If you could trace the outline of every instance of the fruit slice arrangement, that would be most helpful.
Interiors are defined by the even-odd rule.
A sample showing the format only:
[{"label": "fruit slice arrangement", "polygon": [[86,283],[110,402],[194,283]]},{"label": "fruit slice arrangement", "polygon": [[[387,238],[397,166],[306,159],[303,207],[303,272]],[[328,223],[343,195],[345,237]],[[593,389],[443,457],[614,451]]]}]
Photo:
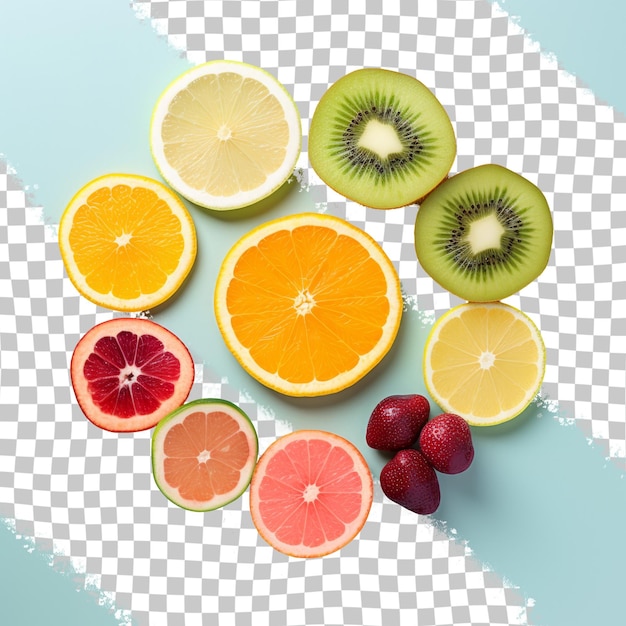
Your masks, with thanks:
[{"label": "fruit slice arrangement", "polygon": [[155,482],[165,496],[180,507],[196,511],[207,511],[222,507],[241,496],[250,482],[257,458],[258,442],[256,431],[248,416],[237,406],[225,400],[209,399],[200,399],[188,403],[173,411],[158,423],[152,435],[152,463]]},{"label": "fruit slice arrangement", "polygon": [[[547,265],[552,241],[552,218],[544,196],[534,184],[498,165],[481,166],[447,178],[457,152],[454,131],[445,109],[424,85],[409,75],[378,69],[362,69],[341,78],[320,100],[311,123],[309,146],[310,163],[326,183],[350,199],[383,210],[419,202],[415,228],[416,256],[426,271],[452,293],[469,301],[438,320],[429,336],[424,357],[424,373],[428,391],[445,412],[431,419],[429,401],[417,394],[387,397],[371,414],[366,440],[371,447],[395,453],[381,473],[381,486],[388,497],[417,513],[432,514],[441,502],[437,472],[460,474],[472,464],[474,452],[469,424],[494,424],[513,418],[528,405],[539,388],[546,362],[540,332],[523,313],[499,302],[534,280]],[[373,496],[372,476],[360,452],[347,440],[326,431],[298,431],[274,441],[257,462],[258,442],[253,424],[239,408],[223,400],[204,399],[186,403],[195,372],[189,351],[170,331],[144,318],[113,319],[90,330],[79,342],[71,359],[71,380],[81,409],[94,424],[117,433],[155,428],[152,441],[153,475],[162,493],[176,505],[200,512],[218,508],[240,496],[250,484],[251,517],[263,538],[277,550],[298,557],[322,556],[340,549],[358,534],[367,519]],[[337,217],[308,213],[266,222],[236,243],[224,259],[215,288],[215,316],[224,341],[246,371],[263,384],[285,395],[314,396],[334,393],[355,384],[384,358],[396,338],[403,308],[398,273],[379,245],[364,231]],[[301,131],[297,106],[282,85],[267,72],[243,63],[215,61],[191,69],[165,89],[152,114],[151,144],[154,161],[165,180],[186,199],[207,208],[226,210],[248,206],[272,194],[292,173],[300,151]],[[182,201],[165,185],[144,177],[115,173],[88,183],[70,202],[59,224],[59,244],[68,275],[80,293],[95,303],[117,311],[143,311],[163,303],[181,287],[194,263],[197,245],[194,224]]]},{"label": "fruit slice arrangement", "polygon": [[154,161],[165,180],[182,195],[196,204],[213,209],[228,210],[250,205],[268,196],[284,183],[293,172],[301,148],[301,132],[299,111],[289,93],[271,74],[255,66],[238,62],[218,60],[196,66],[179,77],[163,92],[154,110],[151,127],[151,144]]},{"label": "fruit slice arrangement", "polygon": [[[522,289],[541,274],[549,260],[553,235],[552,216],[545,196],[533,183],[504,167],[493,164],[481,165],[446,179],[454,154],[455,140],[444,111],[427,89],[409,76],[383,70],[357,70],[337,81],[321,99],[312,119],[309,147],[312,165],[323,180],[350,199],[375,208],[390,208],[419,201],[414,233],[416,255],[423,269],[438,283],[453,294],[473,304],[444,317],[432,330],[427,342],[423,368],[426,385],[433,398],[446,411],[459,414],[475,425],[493,425],[515,417],[530,404],[542,381],[545,368],[545,352],[539,331],[523,313],[498,302]],[[411,139],[419,149],[407,151],[406,136]]]},{"label": "fruit slice arrangement", "polygon": [[94,326],[80,339],[73,352],[70,369],[71,381],[78,403],[86,417],[96,425],[107,430],[117,432],[132,432],[151,428],[162,418],[185,401],[192,387],[195,373],[193,359],[184,344],[172,333],[161,325],[143,318],[115,318]]},{"label": "fruit slice arrangement", "polygon": [[473,462],[474,450],[470,427],[465,419],[456,414],[442,413],[430,420],[430,403],[421,394],[391,395],[379,402],[370,415],[366,432],[366,442],[374,449],[394,452],[394,456],[383,467],[380,474],[380,482],[383,492],[389,499],[418,514],[430,515],[438,509],[442,497],[437,472],[448,474],[458,474],[467,470]]},{"label": "fruit slice arrangement", "polygon": [[367,519],[373,499],[373,483],[370,471],[362,455],[354,445],[336,434],[319,430],[300,430],[281,437],[271,444],[260,458],[254,472],[250,488],[250,508],[253,521],[261,536],[277,550],[291,556],[308,558],[322,556],[338,550],[351,541],[361,530]]},{"label": "fruit slice arrangement", "polygon": [[234,245],[224,260],[217,281],[214,300],[217,323],[228,347],[246,371],[263,384],[286,395],[299,396],[317,396],[337,392],[355,383],[374,367],[390,349],[399,328],[403,306],[399,280],[394,267],[380,246],[362,230],[339,218],[324,214],[304,213],[277,219],[264,224],[249,233]]},{"label": "fruit slice arrangement", "polygon": [[[421,266],[436,282],[456,296],[471,303],[498,302],[524,288],[541,274],[549,261],[553,236],[552,216],[545,196],[532,182],[502,166],[489,163],[448,177],[457,150],[451,122],[437,98],[421,83],[409,75],[380,69],[361,69],[345,75],[327,90],[317,105],[311,124],[309,142],[310,163],[322,180],[349,199],[370,207],[386,209],[419,203],[414,230],[415,251]],[[452,344],[441,341],[438,328],[433,330],[427,342],[427,358],[424,369],[426,385],[441,406],[477,424],[495,424],[519,414],[531,402],[540,385],[545,368],[543,343],[535,326],[520,312],[515,316],[526,326],[532,347],[517,349],[518,362],[511,361],[508,348],[480,335],[489,331],[498,332],[505,323],[492,312],[487,323],[469,326],[465,332],[445,332]],[[471,357],[465,369],[458,369],[459,353],[468,348]],[[466,324],[474,324],[475,314],[461,317]],[[457,381],[463,390],[454,388]]]}]

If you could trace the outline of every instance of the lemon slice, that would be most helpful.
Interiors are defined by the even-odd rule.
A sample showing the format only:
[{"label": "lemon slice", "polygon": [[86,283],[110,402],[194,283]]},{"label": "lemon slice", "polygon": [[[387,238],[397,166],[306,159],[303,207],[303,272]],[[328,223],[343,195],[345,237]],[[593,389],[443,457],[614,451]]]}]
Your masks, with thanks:
[{"label": "lemon slice", "polygon": [[191,216],[178,196],[162,183],[146,177],[130,174],[111,174],[93,180],[78,191],[69,203],[60,219],[58,237],[61,255],[69,278],[80,294],[96,304],[110,309],[130,312],[147,310],[167,300],[178,290],[189,273],[196,258],[197,244],[195,227]]},{"label": "lemon slice", "polygon": [[256,203],[278,189],[292,173],[301,149],[301,128],[299,112],[290,94],[273,76],[261,68],[240,62],[220,60],[201,64],[184,73],[167,87],[156,104],[151,123],[151,147],[154,160],[162,176],[173,188],[190,201],[204,207],[221,210],[236,209]]},{"label": "lemon slice", "polygon": [[475,426],[495,425],[509,420],[520,414],[537,395],[545,373],[545,347],[539,330],[529,317],[515,307],[499,302],[487,303],[465,303],[450,310],[435,323],[426,342],[423,369],[426,387],[434,400],[444,411],[458,414]]},{"label": "lemon slice", "polygon": [[261,225],[240,239],[225,256],[216,284],[214,302],[217,323],[227,346],[246,371],[263,384],[286,395],[297,396],[321,396],[345,389],[366,375],[389,351],[398,332],[403,306],[400,281],[393,265],[377,242],[362,230],[342,219],[326,214],[302,213],[276,219]]}]

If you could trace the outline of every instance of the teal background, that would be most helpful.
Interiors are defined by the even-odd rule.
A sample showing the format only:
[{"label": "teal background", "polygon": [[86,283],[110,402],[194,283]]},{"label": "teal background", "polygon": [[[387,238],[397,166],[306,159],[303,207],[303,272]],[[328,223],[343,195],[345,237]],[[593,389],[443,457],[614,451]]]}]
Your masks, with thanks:
[{"label": "teal background", "polygon": [[[0,52],[5,62],[0,69],[0,150],[32,194],[33,202],[44,207],[47,222],[56,223],[66,203],[79,186],[107,171],[128,171],[157,177],[147,142],[150,110],[164,87],[190,64],[153,31],[149,23],[138,21],[126,0],[64,0],[62,7],[47,0],[3,2],[0,11]],[[456,529],[459,538],[468,540],[477,557],[538,601],[534,622],[542,625],[613,623],[623,608],[621,583],[626,554],[622,531],[626,524],[626,496],[623,478],[575,428],[563,426],[542,406],[535,405],[513,424],[476,433],[477,461],[465,475],[441,482],[446,495],[436,518],[444,527]],[[310,197],[291,184],[270,201],[234,217],[217,216],[207,211],[194,211],[200,239],[199,270],[195,270],[183,291],[187,310],[182,310],[179,298],[158,311],[156,319],[176,331],[189,344],[195,357],[220,366],[232,383],[247,388],[259,404],[275,409],[277,416],[296,426],[310,424],[312,411],[320,415],[315,424],[321,427],[333,418],[332,429],[362,445],[364,419],[378,398],[413,386],[419,390],[421,377],[410,367],[428,327],[416,312],[406,313],[402,339],[372,378],[339,396],[306,404],[278,397],[243,376],[232,359],[207,325],[190,324],[190,308],[201,319],[211,316],[210,285],[229,241],[266,218],[314,207]],[[626,112],[626,91],[615,77],[616,64],[624,58],[622,27],[626,13],[626,2],[567,3],[550,0],[507,0],[501,3],[546,51],[556,54],[562,67],[573,73],[602,99]],[[116,620],[106,608],[98,607],[90,594],[76,593],[72,575],[58,575],[37,554],[29,554],[11,532],[0,525],[0,622],[25,626],[33,624],[113,624]],[[378,469],[386,459],[366,449],[371,466]],[[492,472],[490,468],[504,466],[508,472]]]},{"label": "teal background", "polygon": [[622,77],[621,64],[626,56],[626,44],[624,36],[624,25],[626,21],[626,3],[621,0],[596,0],[592,2],[577,0],[565,2],[558,0],[501,0],[493,3],[499,6],[537,42],[545,53],[554,54],[562,68],[578,77],[582,84],[588,87],[599,100],[626,114],[626,90]]},{"label": "teal background", "polygon": [[77,592],[76,574],[69,569],[53,568],[50,563],[51,556],[37,551],[27,540],[18,538],[12,530],[0,520],[0,552],[2,563],[0,570],[0,622],[7,626],[117,626],[120,622],[109,608],[97,605],[99,590]]}]

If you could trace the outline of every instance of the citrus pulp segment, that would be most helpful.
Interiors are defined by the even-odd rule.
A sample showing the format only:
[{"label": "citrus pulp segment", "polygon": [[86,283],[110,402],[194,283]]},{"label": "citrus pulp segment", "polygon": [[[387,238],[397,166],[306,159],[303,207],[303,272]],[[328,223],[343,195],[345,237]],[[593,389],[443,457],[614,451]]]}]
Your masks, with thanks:
[{"label": "citrus pulp segment", "polygon": [[436,321],[426,341],[423,368],[426,387],[437,404],[446,412],[458,414],[475,426],[495,425],[511,419],[520,414],[530,403],[539,391],[545,371],[545,347],[539,330],[529,317],[516,308],[500,302],[487,303],[466,303],[453,308]]},{"label": "citrus pulp segment", "polygon": [[300,430],[281,437],[272,443],[261,456],[254,471],[250,487],[250,511],[255,526],[265,541],[278,551],[294,557],[319,557],[338,550],[354,539],[366,522],[373,499],[373,480],[369,469],[362,455],[352,443],[335,434],[318,430]]},{"label": "citrus pulp segment", "polygon": [[301,147],[301,127],[299,111],[291,96],[280,82],[269,73],[253,65],[234,61],[218,60],[199,65],[182,74],[167,87],[156,104],[151,121],[151,145],[154,161],[165,180],[182,195],[198,205],[213,209],[228,210],[250,205],[264,198],[280,187],[293,172]]},{"label": "citrus pulp segment", "polygon": [[192,218],[182,202],[171,190],[161,183],[146,177],[129,174],[110,174],[93,180],[78,191],[69,203],[60,219],[58,237],[61,254],[68,276],[76,288],[84,297],[98,305],[114,310],[130,312],[150,309],[170,298],[179,288],[189,273],[195,261],[197,249],[196,231]]},{"label": "citrus pulp segment", "polygon": [[345,389],[363,377],[383,358],[392,345],[399,327],[403,305],[399,279],[393,265],[380,246],[365,232],[342,219],[325,214],[303,213],[276,219],[261,225],[240,239],[225,257],[216,282],[214,305],[217,323],[227,346],[245,370],[263,384],[286,395],[299,396],[319,396]]},{"label": "citrus pulp segment", "polygon": [[155,482],[166,497],[180,507],[196,511],[207,511],[221,507],[238,498],[248,486],[256,463],[258,452],[258,442],[256,430],[247,415],[237,406],[227,401],[218,399],[199,399],[188,403],[175,410],[159,422],[152,435],[152,465]]},{"label": "citrus pulp segment", "polygon": [[78,403],[87,418],[101,428],[115,432],[134,432],[151,428],[162,418],[185,401],[193,384],[195,373],[193,360],[187,348],[177,336],[159,324],[143,318],[115,318],[96,325],[81,338],[74,349],[70,366],[71,383]]}]

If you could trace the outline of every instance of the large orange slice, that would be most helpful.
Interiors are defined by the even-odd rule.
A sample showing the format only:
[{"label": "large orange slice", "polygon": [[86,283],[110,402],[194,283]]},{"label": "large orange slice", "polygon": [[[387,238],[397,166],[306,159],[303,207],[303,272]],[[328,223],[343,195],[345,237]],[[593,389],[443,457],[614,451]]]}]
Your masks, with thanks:
[{"label": "large orange slice", "polygon": [[500,302],[487,303],[465,303],[450,310],[435,323],[426,342],[423,369],[426,387],[435,401],[444,411],[461,415],[471,424],[477,426],[495,425],[516,417],[529,405],[538,392],[545,372],[545,350],[540,331],[528,316],[516,308]]},{"label": "large orange slice", "polygon": [[84,297],[101,306],[118,311],[143,311],[162,303],[177,291],[189,273],[195,260],[197,244],[194,223],[184,204],[171,190],[161,183],[146,177],[128,174],[111,174],[93,180],[77,192],[66,208],[60,220],[58,235],[60,250],[68,276],[76,288]]},{"label": "large orange slice", "polygon": [[373,499],[373,483],[370,471],[361,454],[353,444],[336,434],[317,430],[302,430],[283,436],[270,445],[260,458],[254,472],[250,488],[250,508],[253,521],[262,538],[278,551],[297,557],[319,557],[338,550],[350,542],[361,530],[367,519]]},{"label": "large orange slice", "polygon": [[261,225],[236,243],[225,258],[217,280],[214,303],[217,322],[226,344],[244,368],[261,383],[284,394],[295,396],[320,396],[347,388],[368,373],[388,352],[397,334],[403,307],[399,280],[395,268],[380,246],[362,230],[342,219],[324,214],[304,213],[281,218]]},{"label": "large orange slice", "polygon": [[213,399],[199,399],[185,404],[160,421],[152,435],[152,460],[155,482],[166,497],[179,506],[193,511],[206,511],[221,507],[241,496],[249,484],[257,458],[258,446],[256,430],[248,417],[239,407],[225,400]]}]

